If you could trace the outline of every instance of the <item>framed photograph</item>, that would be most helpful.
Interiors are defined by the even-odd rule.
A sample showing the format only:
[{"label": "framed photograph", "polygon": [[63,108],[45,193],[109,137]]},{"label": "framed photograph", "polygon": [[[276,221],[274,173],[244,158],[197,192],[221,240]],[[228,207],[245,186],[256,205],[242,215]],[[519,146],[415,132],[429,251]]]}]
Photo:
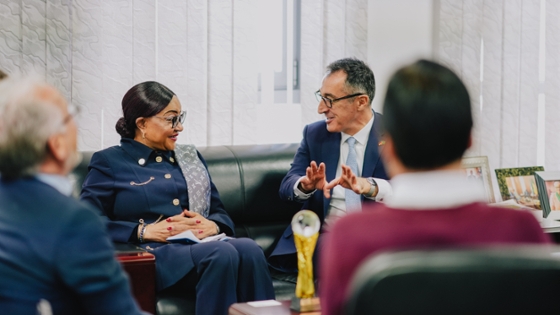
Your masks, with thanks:
[{"label": "framed photograph", "polygon": [[557,220],[560,215],[560,171],[545,172],[543,171],[537,171],[534,176],[535,176],[536,183],[539,194],[543,216],[545,218],[549,217],[551,214],[551,218]]},{"label": "framed photograph", "polygon": [[532,166],[534,167],[513,168],[495,169],[496,174],[501,196],[503,201],[513,199],[520,204],[534,209],[541,210],[541,204],[539,198],[539,194],[536,183],[534,173],[538,171],[544,171],[544,167],[540,166]]},{"label": "framed photograph", "polygon": [[469,179],[471,179],[480,183],[486,193],[487,201],[489,203],[495,203],[494,193],[492,188],[492,184],[489,167],[488,160],[486,156],[479,156],[477,157],[466,157],[462,159],[462,166],[465,172],[465,176]]}]

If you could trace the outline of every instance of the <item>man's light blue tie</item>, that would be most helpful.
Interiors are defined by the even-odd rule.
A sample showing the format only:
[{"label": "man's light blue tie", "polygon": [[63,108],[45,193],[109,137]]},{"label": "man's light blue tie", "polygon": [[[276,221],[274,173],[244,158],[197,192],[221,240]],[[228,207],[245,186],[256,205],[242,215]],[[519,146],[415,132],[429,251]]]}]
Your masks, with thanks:
[{"label": "man's light blue tie", "polygon": [[[346,161],[346,164],[352,171],[356,176],[359,176],[358,169],[357,157],[355,147],[356,139],[353,137],[348,137],[347,141],[349,149],[348,154]],[[346,212],[349,213],[353,211],[361,211],[361,196],[350,189],[345,189],[345,196]]]}]

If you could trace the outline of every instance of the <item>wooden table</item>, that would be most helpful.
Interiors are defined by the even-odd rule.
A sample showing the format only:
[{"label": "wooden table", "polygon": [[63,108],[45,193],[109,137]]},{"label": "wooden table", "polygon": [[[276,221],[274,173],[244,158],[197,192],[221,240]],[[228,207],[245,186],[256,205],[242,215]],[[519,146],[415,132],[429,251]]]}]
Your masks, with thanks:
[{"label": "wooden table", "polygon": [[155,297],[156,291],[155,287],[156,281],[155,256],[148,252],[131,244],[119,244],[115,243],[116,257],[129,277],[133,296],[142,310],[146,311],[152,314],[156,314],[156,301]]},{"label": "wooden table", "polygon": [[[291,301],[287,300],[282,301],[274,301],[280,303],[280,305],[266,306],[253,306],[248,303],[236,303],[230,306],[228,315],[297,315],[301,314],[306,315],[319,315],[322,313],[320,311],[300,313],[290,309],[290,305]],[[263,300],[258,302],[264,302]]]}]

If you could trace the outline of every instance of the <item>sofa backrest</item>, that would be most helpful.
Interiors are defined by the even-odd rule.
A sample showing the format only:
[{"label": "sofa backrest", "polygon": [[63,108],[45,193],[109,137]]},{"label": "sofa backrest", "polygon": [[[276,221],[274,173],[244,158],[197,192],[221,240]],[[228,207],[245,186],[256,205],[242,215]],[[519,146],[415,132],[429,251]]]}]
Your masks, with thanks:
[{"label": "sofa backrest", "polygon": [[[237,237],[249,237],[255,240],[263,249],[268,256],[295,213],[301,208],[301,204],[280,200],[278,193],[281,182],[289,168],[299,144],[246,145],[199,147],[199,151],[207,163],[210,175],[219,192],[226,210],[236,225],[235,231]],[[79,166],[73,171],[72,176],[75,183],[75,195],[79,194],[93,152],[83,152],[83,159]]]},{"label": "sofa backrest", "polygon": [[509,245],[472,248],[438,249],[424,249],[381,252],[374,254],[365,260],[354,274],[352,282],[347,291],[347,299],[344,314],[354,315],[377,314],[411,314],[415,315],[438,314],[558,314],[558,304],[552,297],[560,293],[560,261],[556,256],[560,248],[547,245]]}]

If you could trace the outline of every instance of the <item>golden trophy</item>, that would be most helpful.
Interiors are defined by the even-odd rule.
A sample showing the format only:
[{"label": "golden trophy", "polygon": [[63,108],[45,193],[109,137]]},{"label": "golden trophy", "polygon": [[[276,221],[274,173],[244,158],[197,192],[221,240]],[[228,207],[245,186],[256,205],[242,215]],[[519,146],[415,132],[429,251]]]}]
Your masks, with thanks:
[{"label": "golden trophy", "polygon": [[298,274],[295,296],[291,302],[291,309],[300,312],[308,312],[320,310],[319,298],[315,296],[315,289],[313,277],[313,255],[319,234],[320,225],[320,221],[317,215],[313,212],[309,210],[302,210],[295,214],[291,222],[297,254]]}]

